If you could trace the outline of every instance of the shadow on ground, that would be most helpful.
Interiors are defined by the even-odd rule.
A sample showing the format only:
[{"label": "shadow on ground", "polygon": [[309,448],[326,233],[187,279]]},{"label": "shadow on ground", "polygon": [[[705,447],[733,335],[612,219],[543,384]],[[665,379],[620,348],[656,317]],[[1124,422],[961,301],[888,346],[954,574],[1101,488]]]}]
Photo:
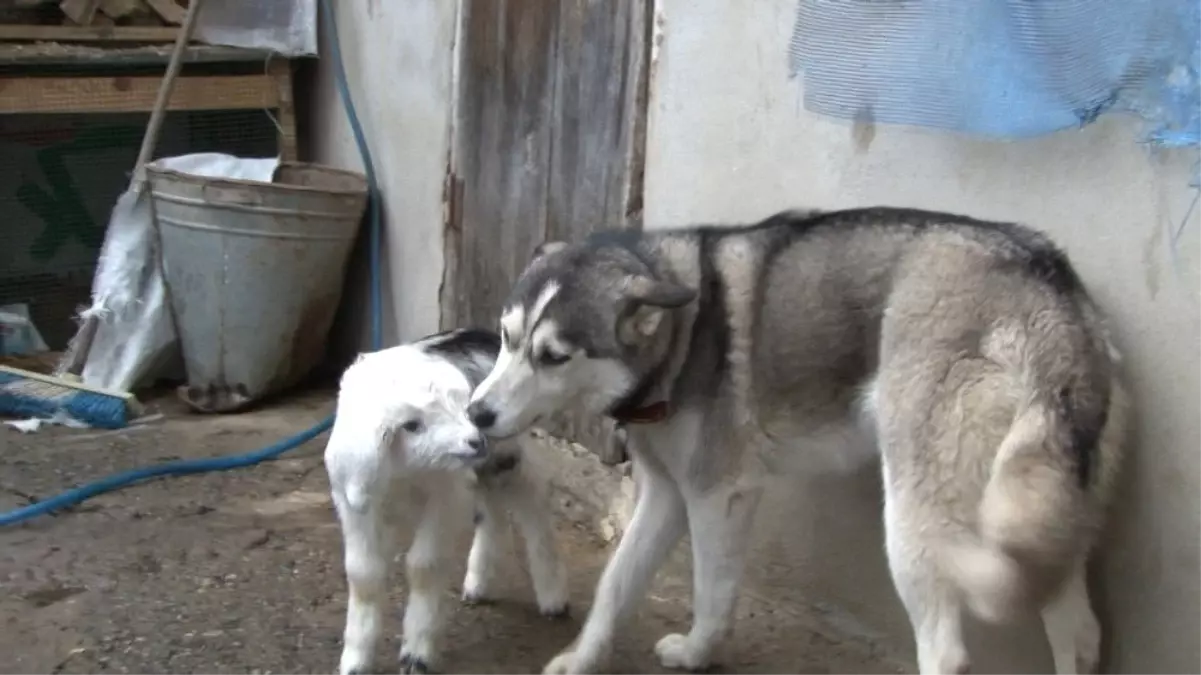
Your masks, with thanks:
[{"label": "shadow on ground", "polygon": [[[0,530],[0,673],[119,673],[159,672],[249,673],[332,672],[337,662],[345,601],[339,538],[321,460],[325,436],[279,459],[250,469],[155,481],[95,498],[80,507]],[[28,435],[0,427],[0,510],[7,510],[110,473],[160,461],[240,453],[257,449],[310,426],[332,410],[331,391],[295,395],[259,411],[233,416],[192,416],[169,398],[152,405],[163,417],[116,433],[55,428]],[[608,551],[591,533],[563,520],[558,531],[572,573],[574,618],[555,622],[542,618],[532,604],[528,581],[511,554],[497,585],[498,603],[468,608],[455,601],[439,670],[447,672],[535,672],[574,637]],[[740,605],[738,635],[724,669],[739,672],[896,672],[892,663],[865,646],[848,642],[765,598],[750,596]],[[661,672],[650,651],[660,635],[688,628],[690,594],[686,564],[677,559],[662,577],[639,615],[624,627],[613,665],[616,672]],[[380,672],[395,672],[399,615],[392,614],[391,638],[377,659]],[[403,580],[397,575],[396,603],[403,599]]]}]

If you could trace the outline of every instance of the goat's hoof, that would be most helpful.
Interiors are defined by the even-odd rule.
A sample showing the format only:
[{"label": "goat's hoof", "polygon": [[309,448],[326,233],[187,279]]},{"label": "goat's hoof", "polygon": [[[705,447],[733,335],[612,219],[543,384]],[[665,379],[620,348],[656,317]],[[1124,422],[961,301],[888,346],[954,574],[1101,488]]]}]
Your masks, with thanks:
[{"label": "goat's hoof", "polygon": [[461,598],[462,603],[469,606],[483,606],[495,604],[494,600],[484,595],[472,593],[464,592]]},{"label": "goat's hoof", "polygon": [[570,605],[566,603],[563,604],[540,608],[540,612],[542,616],[548,619],[557,620],[565,619],[570,617]]},{"label": "goat's hoof", "polygon": [[404,675],[425,675],[431,672],[428,664],[422,659],[414,655],[405,653],[400,656],[400,672]]},{"label": "goat's hoof", "polygon": [[359,652],[351,651],[343,654],[341,658],[338,670],[339,675],[367,675],[372,672],[372,665],[369,657]]}]

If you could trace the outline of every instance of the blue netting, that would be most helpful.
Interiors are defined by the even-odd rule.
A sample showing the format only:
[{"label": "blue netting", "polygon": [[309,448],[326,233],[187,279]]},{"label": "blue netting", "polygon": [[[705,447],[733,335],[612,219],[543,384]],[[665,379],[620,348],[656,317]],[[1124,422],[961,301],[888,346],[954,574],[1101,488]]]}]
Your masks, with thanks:
[{"label": "blue netting", "polygon": [[931,127],[998,137],[1027,137],[1088,124],[1105,112],[1134,113],[1146,121],[1145,141],[1171,147],[1198,145],[1201,138],[1201,0],[801,0],[790,48],[793,74],[803,74],[805,108],[814,112],[839,118]]}]

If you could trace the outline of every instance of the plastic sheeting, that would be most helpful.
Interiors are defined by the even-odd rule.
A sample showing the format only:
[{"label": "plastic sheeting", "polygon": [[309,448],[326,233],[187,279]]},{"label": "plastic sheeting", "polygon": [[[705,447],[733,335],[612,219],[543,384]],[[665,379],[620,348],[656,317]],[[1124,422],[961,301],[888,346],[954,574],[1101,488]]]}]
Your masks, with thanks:
[{"label": "plastic sheeting", "polygon": [[997,137],[1026,137],[1089,124],[1102,114],[1124,111],[1141,117],[1146,123],[1142,140],[1166,147],[1196,146],[1201,139],[1201,1],[1187,0],[800,0],[790,50],[793,74],[802,73],[806,110],[848,120],[922,126]]}]

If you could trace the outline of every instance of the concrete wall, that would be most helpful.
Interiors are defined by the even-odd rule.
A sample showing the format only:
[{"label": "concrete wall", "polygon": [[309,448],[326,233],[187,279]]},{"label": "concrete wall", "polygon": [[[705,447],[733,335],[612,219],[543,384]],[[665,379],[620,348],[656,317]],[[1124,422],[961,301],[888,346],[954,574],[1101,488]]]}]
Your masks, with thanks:
[{"label": "concrete wall", "polygon": [[[357,111],[366,134],[383,196],[383,336],[385,346],[435,331],[439,324],[438,290],[443,276],[442,194],[451,133],[455,39],[459,3],[452,0],[355,0],[334,2],[344,65]],[[336,87],[330,58],[321,59],[311,89],[310,158],[337,167],[363,169]],[[369,347],[367,264],[364,247],[359,247],[348,280],[342,322],[333,340],[340,351]],[[330,54],[321,31],[321,55]]]},{"label": "concrete wall", "polygon": [[[1065,247],[1100,304],[1111,314],[1126,359],[1141,419],[1128,488],[1118,508],[1095,598],[1108,629],[1107,669],[1117,672],[1196,672],[1201,669],[1198,571],[1199,479],[1199,374],[1198,215],[1195,211],[1179,244],[1174,270],[1165,233],[1181,222],[1194,195],[1187,186],[1196,152],[1150,152],[1133,144],[1134,128],[1120,119],[1034,141],[999,143],[898,128],[878,128],[853,137],[850,126],[814,117],[802,111],[799,82],[788,80],[786,52],[796,0],[761,0],[752,4],[718,0],[658,0],[659,33],[652,78],[646,178],[646,226],[669,227],[696,221],[750,221],[790,206],[842,207],[887,204],[959,211],[982,217],[1022,221],[1048,231]],[[772,494],[760,524],[763,536],[752,572],[751,586],[822,612],[852,630],[874,636],[912,655],[908,625],[889,583],[883,560],[878,481],[874,471],[853,476],[797,482]],[[1033,629],[971,636],[977,672],[1049,669],[1051,664],[1041,633]]]}]

